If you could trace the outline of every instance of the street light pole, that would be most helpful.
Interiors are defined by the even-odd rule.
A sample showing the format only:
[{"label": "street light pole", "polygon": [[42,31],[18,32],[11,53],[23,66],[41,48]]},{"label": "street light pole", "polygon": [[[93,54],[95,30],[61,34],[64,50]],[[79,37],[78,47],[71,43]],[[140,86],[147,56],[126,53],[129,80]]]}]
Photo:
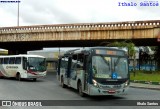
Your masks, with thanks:
[{"label": "street light pole", "polygon": [[60,45],[59,47],[59,57],[60,55]]},{"label": "street light pole", "polygon": [[17,26],[19,26],[19,0],[18,1],[18,10],[17,21]]}]

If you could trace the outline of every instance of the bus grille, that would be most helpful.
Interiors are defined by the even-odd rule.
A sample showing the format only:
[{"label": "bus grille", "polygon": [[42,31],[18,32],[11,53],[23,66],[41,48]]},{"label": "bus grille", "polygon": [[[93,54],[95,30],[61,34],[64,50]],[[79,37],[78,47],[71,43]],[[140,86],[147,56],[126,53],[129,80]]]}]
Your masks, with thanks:
[{"label": "bus grille", "polygon": [[124,81],[104,81],[100,82],[101,84],[106,85],[120,85],[126,82]]},{"label": "bus grille", "polygon": [[119,89],[123,87],[120,85],[109,85],[107,86],[101,86],[101,88],[105,90],[114,89]]}]

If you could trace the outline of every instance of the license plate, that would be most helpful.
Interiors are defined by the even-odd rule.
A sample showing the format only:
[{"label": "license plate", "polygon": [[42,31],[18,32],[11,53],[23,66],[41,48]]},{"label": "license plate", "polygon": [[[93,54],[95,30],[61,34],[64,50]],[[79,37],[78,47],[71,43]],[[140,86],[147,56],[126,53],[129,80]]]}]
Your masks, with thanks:
[{"label": "license plate", "polygon": [[115,93],[117,91],[113,90],[109,90],[108,93]]}]

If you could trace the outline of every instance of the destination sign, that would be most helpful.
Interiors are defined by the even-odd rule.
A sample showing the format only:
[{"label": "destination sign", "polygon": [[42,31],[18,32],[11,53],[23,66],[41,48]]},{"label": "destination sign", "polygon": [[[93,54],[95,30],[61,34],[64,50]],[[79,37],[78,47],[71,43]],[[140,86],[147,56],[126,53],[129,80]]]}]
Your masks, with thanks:
[{"label": "destination sign", "polygon": [[99,49],[95,50],[96,55],[97,54],[106,55],[115,55],[124,56],[126,54],[122,51],[118,51],[112,50],[104,50]]}]

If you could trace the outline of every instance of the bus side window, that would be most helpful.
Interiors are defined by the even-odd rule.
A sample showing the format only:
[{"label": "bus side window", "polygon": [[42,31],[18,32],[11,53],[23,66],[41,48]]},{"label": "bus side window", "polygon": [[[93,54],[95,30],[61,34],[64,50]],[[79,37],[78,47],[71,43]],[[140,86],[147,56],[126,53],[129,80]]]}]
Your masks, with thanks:
[{"label": "bus side window", "polygon": [[3,64],[3,58],[0,58],[0,64]]},{"label": "bus side window", "polygon": [[9,62],[9,58],[4,58],[4,64],[8,64]]},{"label": "bus side window", "polygon": [[21,57],[16,57],[15,62],[15,64],[21,64]]},{"label": "bus side window", "polygon": [[15,62],[15,57],[11,57],[9,60],[9,64],[14,64]]},{"label": "bus side window", "polygon": [[27,58],[25,57],[23,57],[23,69],[26,70],[27,70]]},{"label": "bus side window", "polygon": [[78,54],[77,61],[77,66],[78,70],[82,70],[84,67],[84,62],[83,64],[84,60],[84,54]]},{"label": "bus side window", "polygon": [[84,63],[83,67],[83,70],[86,70],[88,65],[88,55],[84,55],[84,60],[83,65]]},{"label": "bus side window", "polygon": [[78,70],[82,70],[83,68],[83,63],[82,63],[78,61],[77,64],[77,68]]}]

